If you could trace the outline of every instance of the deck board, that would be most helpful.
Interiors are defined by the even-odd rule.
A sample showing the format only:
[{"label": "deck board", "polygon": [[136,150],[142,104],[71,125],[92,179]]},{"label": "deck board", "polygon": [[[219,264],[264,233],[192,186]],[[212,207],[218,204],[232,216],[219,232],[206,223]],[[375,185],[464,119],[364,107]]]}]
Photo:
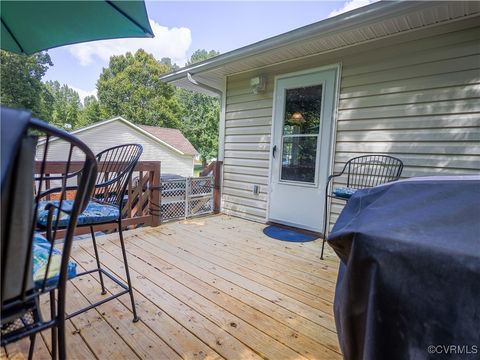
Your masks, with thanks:
[{"label": "deck board", "polygon": [[[325,261],[319,259],[321,241],[300,244],[280,242],[266,237],[262,232],[264,225],[224,215],[219,215],[166,224],[153,228],[141,228],[124,233],[140,322],[133,324],[130,300],[126,295],[70,320],[67,325],[68,352],[72,359],[222,359],[341,359],[335,328],[332,305],[338,263],[334,254],[328,249]],[[72,280],[68,287],[69,299],[67,305],[69,310],[101,298],[99,281],[95,274]],[[123,279],[125,274],[117,234],[98,237],[100,259],[104,267]],[[80,269],[92,268],[94,263],[92,243],[87,239],[75,243],[72,255]],[[28,341],[24,341],[2,353],[2,358],[24,359],[28,350]],[[36,358],[41,359],[49,356],[50,334],[46,332],[37,338]],[[109,291],[114,292],[120,290],[114,283],[106,281]]]}]

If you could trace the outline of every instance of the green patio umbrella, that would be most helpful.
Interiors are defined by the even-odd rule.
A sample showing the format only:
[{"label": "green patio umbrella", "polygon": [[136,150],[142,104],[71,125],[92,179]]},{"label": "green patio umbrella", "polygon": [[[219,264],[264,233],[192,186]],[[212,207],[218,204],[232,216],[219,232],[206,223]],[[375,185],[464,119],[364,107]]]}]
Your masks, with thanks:
[{"label": "green patio umbrella", "polygon": [[1,0],[0,5],[1,27],[1,49],[16,53],[29,55],[39,51],[65,45],[95,40],[134,37],[154,37],[153,33],[149,23],[144,1],[107,1],[103,0],[69,1],[9,1]]}]

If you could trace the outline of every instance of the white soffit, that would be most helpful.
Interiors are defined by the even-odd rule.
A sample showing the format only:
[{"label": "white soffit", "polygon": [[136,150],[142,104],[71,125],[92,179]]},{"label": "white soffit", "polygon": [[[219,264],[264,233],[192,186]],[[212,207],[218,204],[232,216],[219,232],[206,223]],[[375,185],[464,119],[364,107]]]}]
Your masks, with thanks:
[{"label": "white soffit", "polygon": [[194,79],[217,89],[222,89],[224,76],[231,75],[271,65],[312,55],[328,52],[410,31],[428,27],[458,19],[480,15],[480,1],[418,1],[393,2],[381,1],[371,5],[291,31],[218,56],[203,62],[186,67],[162,77],[161,80],[183,88],[215,95],[191,83],[187,78],[187,73],[192,74]]}]

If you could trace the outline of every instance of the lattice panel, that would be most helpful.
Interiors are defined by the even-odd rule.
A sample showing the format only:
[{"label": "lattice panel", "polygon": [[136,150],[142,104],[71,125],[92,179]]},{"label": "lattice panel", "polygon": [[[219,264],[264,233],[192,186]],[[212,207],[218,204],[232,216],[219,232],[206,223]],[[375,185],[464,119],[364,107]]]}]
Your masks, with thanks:
[{"label": "lattice panel", "polygon": [[180,180],[169,180],[163,181],[161,186],[162,194],[162,198],[171,199],[169,198],[185,197],[186,181],[187,180],[182,179]]},{"label": "lattice panel", "polygon": [[176,202],[166,204],[162,204],[161,207],[162,221],[167,221],[169,220],[185,218],[185,202],[183,201],[174,203]]},{"label": "lattice panel", "polygon": [[200,177],[180,179],[162,181],[161,190],[161,210],[163,222],[176,219],[186,218],[213,212],[213,177],[208,176],[206,177]]},{"label": "lattice panel", "polygon": [[204,197],[200,198],[196,198],[190,199],[190,200],[188,204],[188,210],[189,216],[193,216],[205,214],[213,212],[213,198],[209,197]]},{"label": "lattice panel", "polygon": [[185,218],[186,216],[185,210],[186,210],[185,202],[186,198],[186,179],[180,179],[178,180],[170,180],[162,181],[161,188],[161,211],[162,221],[166,221],[171,220]]},{"label": "lattice panel", "polygon": [[208,177],[189,178],[190,182],[190,191],[189,195],[208,195],[212,194],[213,186],[213,177]]}]

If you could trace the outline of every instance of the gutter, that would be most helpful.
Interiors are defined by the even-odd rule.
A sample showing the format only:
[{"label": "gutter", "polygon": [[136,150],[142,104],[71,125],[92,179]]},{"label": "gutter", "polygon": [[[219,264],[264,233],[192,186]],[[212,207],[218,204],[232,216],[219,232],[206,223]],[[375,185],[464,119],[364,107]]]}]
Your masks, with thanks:
[{"label": "gutter", "polygon": [[428,2],[409,1],[381,1],[331,18],[330,18],[290,31],[226,53],[205,61],[190,66],[160,77],[161,81],[172,82],[184,78],[189,74],[207,71],[227,64],[234,61],[270,50],[288,45],[299,40],[304,40],[321,33],[326,34],[339,31],[381,18],[383,18],[387,15],[396,14],[410,10],[411,8],[428,6]]},{"label": "gutter", "polygon": [[222,98],[223,94],[224,93],[220,90],[216,88],[210,86],[206,84],[201,83],[194,79],[190,72],[187,72],[187,77],[188,81],[194,85],[219,95],[220,98]]}]

